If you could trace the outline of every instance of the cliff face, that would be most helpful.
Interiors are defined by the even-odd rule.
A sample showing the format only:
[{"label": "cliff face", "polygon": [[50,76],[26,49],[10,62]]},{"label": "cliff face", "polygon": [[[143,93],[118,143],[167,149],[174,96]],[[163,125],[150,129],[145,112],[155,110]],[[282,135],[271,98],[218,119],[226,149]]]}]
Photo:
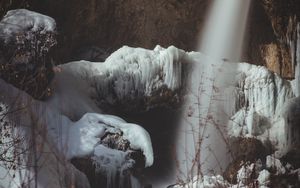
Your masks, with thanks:
[{"label": "cliff face", "polygon": [[[85,1],[79,0],[75,0],[40,1],[15,0],[11,1],[6,0],[1,2],[1,9],[0,14],[3,15],[8,9],[25,7],[52,17],[57,21],[60,35],[58,56],[61,60],[60,63],[71,60],[78,54],[78,49],[94,46],[99,47],[105,51],[110,53],[124,45],[137,47],[152,48],[157,44],[164,46],[174,45],[181,49],[190,50],[196,50],[199,36],[205,22],[205,16],[212,1],[206,0],[163,0],[144,1],[136,0],[89,0]],[[299,20],[300,4],[297,0],[252,0],[252,10],[249,17],[248,32],[248,36],[245,42],[245,50],[241,60],[255,64],[264,65],[274,72],[275,72],[286,78],[294,78],[294,72],[295,56],[293,55],[295,49],[290,41],[295,41],[297,21]]]},{"label": "cliff face", "polygon": [[263,59],[265,64],[269,69],[278,73],[284,77],[293,78],[295,73],[296,57],[297,43],[296,45],[297,37],[297,25],[299,21],[300,7],[300,2],[296,0],[262,0],[261,2],[263,6],[265,11],[268,16],[272,26],[273,32],[277,39],[270,43],[262,46],[261,51]]},{"label": "cliff face", "polygon": [[72,53],[74,54],[78,48],[89,46],[97,46],[111,52],[119,48],[124,45],[135,46],[153,49],[158,44],[165,46],[174,45],[183,49],[196,49],[197,38],[204,21],[204,16],[208,6],[208,0],[190,0],[186,1],[178,0],[167,0],[163,1],[159,0],[148,1],[132,0],[90,0],[86,1],[78,0],[74,0],[68,1],[60,0],[58,1],[48,1],[45,3],[36,2],[32,4],[33,8],[41,11],[45,14],[55,18],[63,36],[64,45],[62,47],[66,53],[66,59],[71,59]]}]

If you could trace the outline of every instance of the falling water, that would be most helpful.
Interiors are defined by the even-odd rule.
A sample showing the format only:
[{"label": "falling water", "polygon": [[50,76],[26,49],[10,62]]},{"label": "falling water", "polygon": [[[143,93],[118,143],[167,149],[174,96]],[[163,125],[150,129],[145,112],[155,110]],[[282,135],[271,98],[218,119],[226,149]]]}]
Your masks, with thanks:
[{"label": "falling water", "polygon": [[[221,173],[226,167],[231,160],[227,145],[224,140],[225,130],[225,126],[228,120],[226,116],[221,113],[227,110],[220,108],[222,101],[215,98],[220,97],[215,95],[216,89],[216,85],[224,87],[228,81],[234,78],[224,75],[219,71],[224,60],[229,61],[239,61],[241,56],[246,26],[248,14],[250,7],[250,0],[214,0],[211,10],[200,40],[199,51],[204,54],[200,59],[198,64],[193,69],[189,88],[191,92],[187,97],[187,101],[185,105],[186,112],[183,114],[177,147],[178,153],[180,173],[179,175],[181,179],[188,180],[197,175],[213,173]],[[224,91],[218,91],[219,94]]]},{"label": "falling water", "polygon": [[199,48],[201,52],[209,55],[209,56],[221,59],[227,59],[233,61],[238,61],[241,56],[244,38],[247,20],[251,0],[215,0],[202,35]]}]

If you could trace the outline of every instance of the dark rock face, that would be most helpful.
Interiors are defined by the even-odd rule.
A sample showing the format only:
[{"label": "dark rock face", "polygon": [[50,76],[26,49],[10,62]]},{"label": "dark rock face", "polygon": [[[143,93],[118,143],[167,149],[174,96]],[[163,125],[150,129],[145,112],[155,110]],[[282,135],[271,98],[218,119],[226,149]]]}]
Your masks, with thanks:
[{"label": "dark rock face", "polygon": [[297,23],[299,23],[300,13],[300,2],[296,0],[261,0],[262,4],[270,20],[276,40],[272,41],[272,43],[267,44],[262,47],[262,54],[264,58],[266,66],[271,70],[278,73],[282,76],[288,78],[293,78],[295,73],[293,62],[295,62],[295,56],[293,55],[295,48],[292,43],[297,40]]},{"label": "dark rock face", "polygon": [[157,44],[164,46],[174,45],[180,48],[188,50],[196,48],[198,35],[203,24],[204,20],[204,16],[208,7],[209,1],[205,0],[192,0],[184,1],[180,0],[152,1],[126,0],[119,1],[117,0],[90,0],[86,1],[76,0],[67,1],[61,0],[56,1],[47,1],[42,3],[39,1],[32,2],[32,7],[56,19],[62,35],[63,47],[66,59],[71,59],[72,53],[82,46],[88,46],[95,45],[105,49],[110,49],[110,51],[117,49],[125,44],[131,46],[137,46],[147,48],[153,48]]},{"label": "dark rock face", "polygon": [[36,33],[23,33],[16,36],[16,38],[7,44],[1,44],[0,47],[1,58],[0,77],[9,83],[28,93],[35,98],[40,99],[44,97],[48,94],[47,87],[53,75],[52,69],[51,58],[48,56],[49,50],[55,43],[55,38],[53,34],[49,33],[41,35]]},{"label": "dark rock face", "polygon": [[[67,1],[63,0],[42,2],[37,1],[31,1],[29,6],[33,9],[39,11],[56,19],[60,30],[60,51],[57,55],[63,62],[71,60],[76,60],[78,49],[96,46],[108,52],[114,51],[124,45],[152,48],[157,44],[164,46],[174,45],[179,48],[187,50],[197,50],[198,40],[205,23],[206,15],[211,5],[211,1],[207,0],[191,0],[185,1],[177,0],[155,1],[123,0],[124,1],[98,0],[90,0],[86,1],[76,0]],[[249,17],[248,32],[248,36],[245,42],[245,50],[242,56],[242,61],[246,61],[255,64],[264,65],[273,71],[287,78],[294,78],[294,68],[292,64],[291,49],[290,45],[282,40],[287,34],[292,35],[293,28],[295,24],[290,24],[290,19],[293,18],[297,11],[297,2],[293,0],[286,1],[282,0],[252,0],[252,9]],[[94,58],[88,60],[100,60]]]},{"label": "dark rock face", "polygon": [[110,148],[119,150],[124,151],[128,150],[130,145],[129,141],[128,140],[124,140],[120,134],[114,134],[108,133],[102,138],[101,143],[101,144],[105,146]]},{"label": "dark rock face", "polygon": [[281,175],[275,175],[271,177],[270,186],[270,187],[275,188],[279,188],[294,187],[292,188],[300,187],[300,183],[298,177],[298,173],[293,173],[295,174]]}]

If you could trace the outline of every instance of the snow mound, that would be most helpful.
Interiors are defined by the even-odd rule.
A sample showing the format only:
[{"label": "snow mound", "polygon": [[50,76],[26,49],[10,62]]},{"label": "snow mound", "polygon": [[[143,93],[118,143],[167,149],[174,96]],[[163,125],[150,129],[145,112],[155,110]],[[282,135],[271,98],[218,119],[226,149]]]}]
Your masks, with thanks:
[{"label": "snow mound", "polygon": [[130,141],[130,148],[136,150],[141,150],[145,157],[146,161],[145,166],[148,167],[153,164],[153,151],[150,137],[147,131],[140,126],[135,124],[127,123],[122,119],[118,117],[110,115],[106,115],[94,113],[87,113],[79,120],[75,122],[71,121],[66,117],[50,110],[45,118],[49,120],[47,123],[47,131],[49,138],[56,146],[59,149],[60,153],[64,154],[67,159],[70,159],[76,157],[81,157],[88,156],[92,155],[96,146],[100,144],[101,138],[106,133],[119,133],[126,140]]},{"label": "snow mound", "polygon": [[56,28],[56,24],[54,19],[50,17],[31,11],[24,9],[15,9],[17,10],[12,10],[8,11],[6,15],[3,18],[0,23],[0,38],[4,38],[5,42],[8,42],[11,37],[20,33],[25,32],[31,31],[32,32],[39,32],[43,34],[47,32],[54,32]]},{"label": "snow mound", "polygon": [[118,133],[120,132],[124,139],[128,140],[130,143],[130,147],[135,150],[141,150],[146,158],[146,162],[145,166],[148,167],[153,164],[153,152],[152,148],[151,139],[147,131],[140,126],[135,124],[127,123],[123,120],[118,117],[110,115],[106,115],[93,113],[87,113],[78,121],[71,125],[68,134],[63,137],[68,138],[67,157],[70,158],[84,156],[89,155],[93,153],[96,146],[99,142],[101,137],[107,132],[112,133]]}]

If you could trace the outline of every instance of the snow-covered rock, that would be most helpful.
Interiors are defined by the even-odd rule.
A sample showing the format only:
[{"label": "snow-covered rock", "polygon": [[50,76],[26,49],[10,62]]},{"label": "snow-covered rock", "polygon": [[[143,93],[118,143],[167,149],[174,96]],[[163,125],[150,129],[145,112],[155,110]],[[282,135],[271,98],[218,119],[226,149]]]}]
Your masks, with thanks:
[{"label": "snow-covered rock", "polygon": [[241,166],[243,167],[239,170],[238,171],[237,176],[237,180],[238,184],[245,185],[247,185],[251,179],[252,174],[255,172],[254,166],[253,162],[251,165],[247,165]]},{"label": "snow-covered rock", "polygon": [[7,12],[7,13],[3,18],[0,23],[0,38],[4,40],[5,44],[6,43],[17,35],[26,32],[38,32],[42,34],[44,34],[47,32],[54,32],[56,29],[56,23],[54,19],[45,15],[40,14],[35,12],[24,9],[18,9],[14,10],[11,10]]},{"label": "snow-covered rock", "polygon": [[[206,175],[202,177],[200,176],[195,176],[193,180],[184,184],[172,186],[175,188],[197,188],[201,187],[205,188],[218,187],[225,188],[229,187],[234,188],[248,188],[253,187],[258,188],[262,188],[281,187],[282,185],[297,186],[300,182],[298,178],[298,170],[288,172],[282,165],[281,161],[271,156],[266,156],[266,165],[259,165],[260,162],[252,163],[246,163],[240,167],[237,171],[237,183],[230,183],[225,180],[222,176],[218,175]],[[276,184],[276,182],[280,183],[282,184]]]},{"label": "snow-covered rock", "polygon": [[[124,139],[128,140],[130,144],[130,148],[137,150],[141,150],[145,156],[146,162],[146,167],[153,165],[153,152],[151,143],[151,139],[149,135],[146,130],[139,126],[135,124],[126,123],[125,121],[117,117],[111,115],[107,115],[91,113],[86,113],[81,119],[70,126],[68,132],[64,133],[62,139],[67,138],[67,147],[62,143],[61,153],[66,153],[66,158],[80,157],[90,155],[98,144],[102,136],[106,133],[120,133]],[[58,135],[53,135],[54,139]]]},{"label": "snow-covered rock", "polygon": [[[1,80],[1,84],[2,101],[5,101],[5,104],[9,106],[11,111],[14,111],[21,108],[25,108],[26,109],[9,114],[8,119],[23,131],[27,140],[36,139],[42,144],[45,142],[48,143],[43,146],[40,152],[50,153],[47,158],[57,156],[63,159],[67,166],[73,166],[65,159],[70,159],[76,157],[80,157],[94,155],[101,155],[95,149],[101,140],[101,137],[106,133],[119,133],[130,142],[130,147],[135,150],[141,150],[145,156],[146,166],[151,166],[153,162],[153,154],[151,142],[149,134],[141,127],[137,125],[127,123],[120,118],[115,116],[92,113],[85,114],[79,121],[75,122],[72,121],[67,117],[61,114],[59,110],[53,108],[46,103],[34,100],[27,94],[17,89]],[[50,182],[55,186],[59,180],[58,175],[59,171],[55,172],[55,169],[53,176],[49,174],[53,165],[43,162],[44,158],[42,156],[40,163],[40,173],[39,178],[43,178],[48,174],[49,180],[38,179],[37,183],[41,183],[41,187],[45,187]],[[22,182],[21,180],[16,182],[14,177],[8,177],[7,182],[15,182],[16,186],[19,186]],[[33,125],[40,125],[35,128],[37,132],[33,138],[31,134],[31,129],[34,129]],[[22,142],[28,147],[30,146],[30,142]],[[29,157],[28,153],[24,153],[26,159]],[[28,172],[33,173],[32,169],[28,168]],[[111,152],[120,153],[116,150],[111,150]],[[6,169],[2,169],[1,172],[4,173]],[[116,162],[113,160],[111,166]]]},{"label": "snow-covered rock", "polygon": [[[116,106],[124,110],[139,110],[148,109],[157,106],[161,106],[167,104],[178,103],[180,98],[178,90],[182,87],[182,64],[184,61],[185,52],[172,46],[166,49],[158,46],[153,50],[149,50],[140,48],[133,48],[124,46],[108,57],[104,63],[83,61],[71,62],[60,66],[63,71],[55,76],[55,81],[59,84],[60,80],[71,80],[74,76],[82,79],[89,88],[90,93],[86,93],[86,98],[93,98],[95,103],[102,108],[108,106]],[[59,89],[56,94],[64,97],[67,91]],[[77,102],[72,100],[72,103]]]},{"label": "snow-covered rock", "polygon": [[10,10],[7,13],[0,22],[0,63],[1,67],[0,72],[0,77],[20,89],[25,91],[35,98],[40,99],[48,95],[47,88],[53,76],[52,66],[54,57],[48,57],[51,53],[52,47],[56,45],[56,24],[54,19],[44,15],[24,9]]}]

